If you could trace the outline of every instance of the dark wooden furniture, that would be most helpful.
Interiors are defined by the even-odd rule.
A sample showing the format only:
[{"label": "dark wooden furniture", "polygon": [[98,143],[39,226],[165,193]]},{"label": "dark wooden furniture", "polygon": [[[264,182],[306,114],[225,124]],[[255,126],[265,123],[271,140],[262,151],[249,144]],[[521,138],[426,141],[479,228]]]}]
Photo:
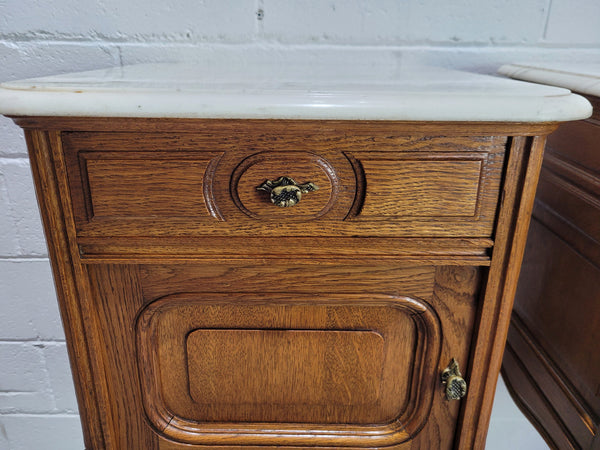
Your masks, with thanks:
[{"label": "dark wooden furniture", "polygon": [[515,400],[552,447],[563,449],[600,449],[600,290],[600,98],[587,96],[594,107],[594,114],[590,119],[566,124],[549,137],[534,209],[503,365],[503,376]]}]

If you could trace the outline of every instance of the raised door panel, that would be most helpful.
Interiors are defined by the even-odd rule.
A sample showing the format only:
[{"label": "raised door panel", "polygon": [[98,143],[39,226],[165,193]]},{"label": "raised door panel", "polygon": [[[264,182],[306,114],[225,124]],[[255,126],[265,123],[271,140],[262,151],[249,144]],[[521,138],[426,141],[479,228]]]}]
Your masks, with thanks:
[{"label": "raised door panel", "polygon": [[556,448],[591,448],[593,440],[598,438],[600,421],[597,413],[600,409],[599,384],[598,379],[600,360],[596,351],[600,337],[600,311],[597,306],[600,289],[600,269],[596,262],[586,258],[541,221],[533,220],[531,226],[507,344],[507,352],[503,364],[504,377],[519,401]]},{"label": "raised door panel", "polygon": [[[302,409],[323,409],[329,405],[333,408],[376,404],[380,398],[380,382],[384,360],[384,339],[379,333],[372,331],[348,330],[208,329],[198,329],[189,333],[186,343],[187,375],[189,382],[189,396],[196,405],[204,405],[213,410],[210,414],[223,420],[247,420],[253,416],[262,415],[262,420],[279,422],[302,419]],[[362,392],[361,397],[352,397],[354,392]],[[306,420],[313,420],[314,416],[306,414]],[[300,405],[294,408],[289,405]]]},{"label": "raised door panel", "polygon": [[[144,369],[144,392],[148,415],[156,424],[170,422],[162,433],[184,442],[210,445],[226,439],[232,445],[252,439],[256,443],[279,445],[387,445],[400,443],[421,427],[429,412],[441,345],[441,331],[437,315],[424,300],[380,294],[267,294],[254,292],[222,294],[196,293],[171,295],[152,302],[140,315],[137,326],[139,363]],[[304,423],[321,429],[307,435]]]},{"label": "raised door panel", "polygon": [[600,339],[600,311],[598,307],[598,295],[600,291],[600,268],[593,262],[584,258],[558,236],[553,233],[538,221],[533,221],[522,273],[523,284],[519,286],[518,292],[519,303],[515,305],[514,314],[520,321],[520,328],[531,334],[568,382],[588,405],[589,411],[600,411],[599,383],[600,357],[592,349],[596,348]]},{"label": "raised door panel", "polygon": [[[368,268],[375,281],[352,279],[363,267],[312,264],[310,268],[272,272],[255,267],[255,277],[244,278],[233,263],[204,264],[197,263],[169,265],[87,265],[92,283],[91,323],[98,324],[94,334],[104,348],[93,356],[105,375],[103,414],[108,442],[118,448],[134,448],[144,441],[144,448],[187,448],[191,445],[230,448],[237,446],[364,447],[425,448],[434,442],[451,449],[460,403],[446,401],[439,376],[452,357],[460,359],[465,377],[479,285],[479,270],[467,267],[418,267],[383,263]],[[300,273],[306,273],[305,283],[291,281]],[[228,293],[222,291],[227,285],[236,286]]]}]

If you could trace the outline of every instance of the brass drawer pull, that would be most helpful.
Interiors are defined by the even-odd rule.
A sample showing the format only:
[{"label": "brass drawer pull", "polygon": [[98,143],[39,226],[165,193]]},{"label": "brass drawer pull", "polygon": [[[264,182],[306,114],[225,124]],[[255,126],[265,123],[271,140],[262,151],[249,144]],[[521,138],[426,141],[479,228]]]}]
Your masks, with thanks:
[{"label": "brass drawer pull", "polygon": [[465,396],[467,391],[467,385],[461,374],[458,363],[454,357],[449,365],[442,373],[441,378],[442,384],[446,385],[446,396],[448,400],[458,400]]},{"label": "brass drawer pull", "polygon": [[271,202],[280,207],[288,207],[293,206],[301,200],[303,193],[314,191],[320,189],[314,183],[310,182],[299,184],[289,177],[283,176],[275,180],[267,180],[256,189],[270,193]]}]

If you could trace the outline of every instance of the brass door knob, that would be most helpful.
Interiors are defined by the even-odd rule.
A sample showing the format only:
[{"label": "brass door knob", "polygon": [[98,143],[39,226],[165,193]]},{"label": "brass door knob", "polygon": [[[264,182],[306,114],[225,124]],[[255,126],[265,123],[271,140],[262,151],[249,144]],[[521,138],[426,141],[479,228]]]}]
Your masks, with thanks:
[{"label": "brass door knob", "polygon": [[320,189],[314,183],[310,182],[302,184],[297,184],[291,177],[283,176],[275,180],[267,180],[256,189],[270,193],[271,202],[280,207],[288,207],[293,206],[301,200],[303,193],[314,191]]},{"label": "brass door knob", "polygon": [[462,377],[458,363],[454,357],[448,367],[442,372],[441,377],[442,384],[446,385],[446,396],[448,400],[458,400],[464,397],[467,391],[467,383]]}]

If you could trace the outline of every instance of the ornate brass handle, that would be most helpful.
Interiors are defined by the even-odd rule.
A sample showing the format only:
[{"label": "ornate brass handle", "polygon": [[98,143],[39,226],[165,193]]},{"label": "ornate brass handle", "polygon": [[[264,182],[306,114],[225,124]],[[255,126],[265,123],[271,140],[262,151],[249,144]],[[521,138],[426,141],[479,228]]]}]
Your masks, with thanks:
[{"label": "ornate brass handle", "polygon": [[442,372],[441,377],[442,384],[446,385],[446,396],[448,400],[458,400],[465,396],[467,391],[467,385],[461,374],[458,363],[454,357],[448,367]]},{"label": "ornate brass handle", "polygon": [[310,182],[302,184],[297,184],[291,177],[283,176],[275,180],[267,180],[256,189],[259,190],[269,192],[272,203],[280,207],[288,207],[293,206],[301,200],[303,193],[314,191],[320,189],[314,183]]}]

